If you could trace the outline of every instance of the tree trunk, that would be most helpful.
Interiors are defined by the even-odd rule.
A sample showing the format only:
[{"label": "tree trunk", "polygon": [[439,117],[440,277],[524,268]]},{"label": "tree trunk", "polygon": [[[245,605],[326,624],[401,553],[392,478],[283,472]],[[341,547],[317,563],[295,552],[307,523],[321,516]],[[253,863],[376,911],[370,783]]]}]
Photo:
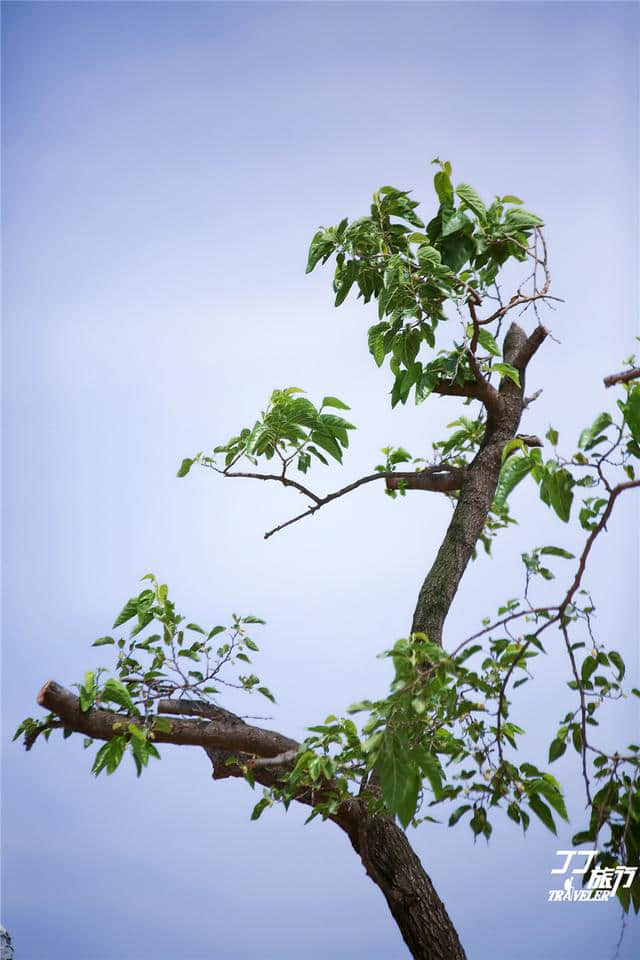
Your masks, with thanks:
[{"label": "tree trunk", "polygon": [[335,818],[347,833],[369,876],[382,892],[406,944],[414,960],[466,960],[466,956],[452,922],[430,879],[404,833],[388,816],[370,816],[358,802],[357,813],[352,809],[346,818]]},{"label": "tree trunk", "polygon": [[[528,356],[529,341],[524,331],[514,322],[505,338],[504,360],[519,369],[521,387],[508,378],[503,379],[497,399],[496,409],[488,412],[484,439],[463,480],[455,510],[435,560],[426,577],[420,591],[412,623],[412,632],[424,632],[431,642],[441,644],[443,626],[462,577],[471,558],[492,506],[500,473],[504,446],[516,436],[523,408],[524,375]],[[535,342],[529,349],[535,349]]]}]

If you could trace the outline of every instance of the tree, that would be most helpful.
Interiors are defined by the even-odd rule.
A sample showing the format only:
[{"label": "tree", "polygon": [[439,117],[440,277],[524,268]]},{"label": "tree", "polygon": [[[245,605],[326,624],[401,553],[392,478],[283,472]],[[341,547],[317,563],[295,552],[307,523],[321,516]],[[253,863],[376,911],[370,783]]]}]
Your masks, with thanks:
[{"label": "tree", "polygon": [[[27,749],[56,730],[84,734],[86,747],[101,740],[91,772],[112,774],[129,751],[140,775],[163,742],[203,747],[212,761],[214,780],[237,776],[264,790],[251,815],[255,819],[272,804],[298,802],[343,829],[371,879],[382,891],[413,958],[463,958],[465,954],[445,908],[408,841],[405,828],[433,820],[431,813],[444,806],[450,827],[467,820],[474,837],[489,837],[498,808],[526,832],[532,813],[555,833],[554,816],[568,819],[561,786],[552,774],[521,758],[523,730],[512,718],[515,689],[533,678],[533,665],[551,634],[561,638],[567,653],[567,685],[576,699],[549,745],[550,765],[571,746],[581,769],[589,818],[572,842],[601,848],[584,881],[640,863],[639,745],[611,753],[594,742],[600,707],[623,696],[624,661],[618,651],[606,648],[593,631],[594,604],[584,582],[590,554],[622,494],[640,486],[633,464],[640,456],[640,373],[631,356],[625,370],[604,380],[621,391],[616,418],[603,411],[582,432],[573,451],[563,455],[555,428],[542,439],[519,432],[522,416],[538,395],[525,392],[528,371],[549,333],[538,312],[554,300],[542,221],[512,195],[497,197],[488,207],[469,184],[452,185],[450,164],[435,160],[438,210],[425,228],[410,193],[387,186],[376,192],[368,215],[316,233],[311,243],[307,271],[335,256],[334,293],[337,307],[355,286],[364,302],[377,301],[378,319],[368,331],[369,350],[379,368],[388,357],[393,379],[390,404],[423,403],[433,395],[457,400],[463,407],[448,437],[434,442],[432,458],[417,458],[401,447],[384,448],[384,461],[370,473],[329,494],[317,495],[306,483],[313,464],[341,463],[354,425],[342,416],[350,407],[334,395],[315,405],[296,387],[275,390],[258,419],[227,442],[183,460],[177,475],[184,478],[196,464],[223,476],[279,483],[305,497],[306,509],[265,533],[267,538],[367,484],[381,481],[389,497],[425,490],[449,497],[453,507],[450,524],[419,592],[408,635],[387,651],[396,672],[388,697],[353,704],[347,717],[330,716],[301,742],[250,723],[217,703],[223,687],[274,696],[253,671],[255,616],[232,616],[230,625],[204,628],[179,614],[165,584],[147,573],[145,588],[126,602],[112,628],[134,623],[127,636],[101,636],[93,646],[115,648],[115,666],[87,671],[75,694],[51,680],[39,691],[38,703],[50,712],[42,719],[27,718],[18,729]],[[444,643],[443,627],[464,573],[480,546],[489,554],[492,541],[512,521],[508,496],[527,476],[537,486],[541,500],[566,524],[575,515],[585,537],[579,557],[556,545],[536,546],[523,554],[523,597],[509,600],[471,636]],[[640,879],[629,869],[615,892],[625,910],[640,909]],[[553,565],[572,564],[568,588],[552,595]],[[523,274],[508,298],[501,292],[516,268]],[[512,318],[514,311],[534,320],[529,333]]]}]

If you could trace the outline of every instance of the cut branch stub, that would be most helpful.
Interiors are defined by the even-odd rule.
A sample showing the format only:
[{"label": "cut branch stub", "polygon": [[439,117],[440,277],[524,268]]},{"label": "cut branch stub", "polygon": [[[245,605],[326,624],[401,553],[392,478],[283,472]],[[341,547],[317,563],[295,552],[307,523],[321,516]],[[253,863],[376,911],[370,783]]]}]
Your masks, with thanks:
[{"label": "cut branch stub", "polygon": [[411,490],[421,490],[437,492],[451,492],[457,490],[461,487],[465,473],[464,469],[453,467],[434,467],[423,471],[413,472],[397,471],[386,476],[386,488],[390,490],[406,489]]}]

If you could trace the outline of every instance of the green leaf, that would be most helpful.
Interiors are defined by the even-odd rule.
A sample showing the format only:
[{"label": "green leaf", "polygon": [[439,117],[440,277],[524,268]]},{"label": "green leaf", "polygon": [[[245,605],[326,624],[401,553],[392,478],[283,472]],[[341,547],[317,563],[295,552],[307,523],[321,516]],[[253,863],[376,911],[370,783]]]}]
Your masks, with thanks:
[{"label": "green leaf", "polygon": [[454,189],[457,195],[476,215],[482,222],[486,221],[487,211],[485,205],[476,191],[472,187],[465,183],[461,183]]},{"label": "green leaf", "polygon": [[480,328],[478,335],[478,342],[485,350],[494,356],[499,356],[501,352],[499,347],[493,335],[485,328]]},{"label": "green leaf", "polygon": [[573,499],[572,488],[574,484],[574,480],[571,474],[565,469],[547,471],[540,485],[540,498],[548,505],[552,507],[561,520],[568,523]]},{"label": "green leaf", "polygon": [[521,386],[519,372],[513,365],[503,362],[493,364],[492,370],[498,373],[503,378],[507,378],[511,380],[519,387]]},{"label": "green leaf", "polygon": [[339,409],[348,410],[351,408],[338,398],[331,396],[325,396],[322,402],[322,406],[328,406]]},{"label": "green leaf", "polygon": [[524,202],[520,198],[511,194],[509,194],[499,198],[502,203],[510,203],[520,205]]},{"label": "green leaf", "polygon": [[590,428],[584,429],[581,433],[578,442],[579,449],[590,450],[603,438],[602,436],[607,427],[611,425],[613,421],[609,413],[603,412],[597,416]]},{"label": "green leaf", "polygon": [[561,548],[554,546],[546,546],[541,548],[539,552],[545,555],[551,555],[567,559],[573,559],[575,558],[573,554]]},{"label": "green leaf", "polygon": [[315,267],[319,261],[328,259],[335,247],[334,233],[321,228],[316,233],[311,241],[305,273],[310,273]]},{"label": "green leaf", "polygon": [[274,703],[276,702],[274,696],[269,689],[263,686],[258,686],[257,688],[258,692]]},{"label": "green leaf", "polygon": [[495,502],[496,509],[502,510],[506,507],[507,499],[512,491],[531,470],[533,465],[530,459],[526,457],[510,457],[502,466],[496,491]]},{"label": "green leaf", "polygon": [[448,826],[453,826],[457,823],[464,814],[466,812],[471,808],[471,804],[465,804],[460,806],[454,810],[449,819]]},{"label": "green leaf", "polygon": [[583,683],[588,683],[592,674],[594,673],[597,668],[597,662],[595,658],[588,655],[582,663],[581,672],[581,678]]},{"label": "green leaf", "polygon": [[162,732],[167,733],[171,731],[171,721],[169,718],[157,716],[153,718],[153,731]]},{"label": "green leaf", "polygon": [[442,204],[453,202],[453,189],[450,178],[444,169],[437,172],[434,177],[434,186],[439,199]]},{"label": "green leaf", "polygon": [[618,401],[618,405],[623,414],[624,419],[636,443],[640,445],[640,384],[636,384],[629,392],[627,396],[626,402]]},{"label": "green leaf", "polygon": [[107,636],[98,639],[91,645],[95,647],[105,645],[114,644],[115,642],[114,638]]},{"label": "green leaf", "polygon": [[84,675],[84,680],[83,684],[80,688],[79,693],[80,706],[82,712],[87,712],[95,702],[97,692],[95,682],[95,675],[93,671],[86,671]]},{"label": "green leaf", "polygon": [[544,225],[544,221],[532,213],[521,208],[517,208],[508,210],[505,219],[505,225],[508,229],[512,229],[516,231],[536,227],[540,227]]},{"label": "green leaf", "polygon": [[404,828],[408,826],[416,811],[420,785],[420,778],[416,766],[409,761],[406,739],[396,734],[387,733],[384,738],[383,747],[376,764],[384,800],[391,813],[397,816]]},{"label": "green leaf", "polygon": [[585,843],[593,843],[595,839],[593,832],[589,830],[585,830],[577,833],[573,836],[571,842],[573,846],[578,846]]},{"label": "green leaf", "polygon": [[611,650],[608,655],[610,660],[616,668],[618,674],[616,680],[621,681],[624,676],[626,669],[625,663],[621,656],[618,652]]},{"label": "green leaf", "polygon": [[110,677],[106,682],[104,688],[101,692],[100,697],[101,700],[115,703],[133,713],[138,712],[132,700],[129,692],[126,686],[120,681]]},{"label": "green leaf", "polygon": [[565,753],[566,749],[566,743],[564,739],[557,739],[559,738],[553,740],[549,748],[549,762],[553,762]]},{"label": "green leaf", "polygon": [[463,211],[459,210],[457,211],[443,211],[443,221],[442,238],[444,239],[457,233],[466,227],[471,225],[471,222]]},{"label": "green leaf", "polygon": [[341,464],[342,462],[342,451],[338,443],[327,433],[320,433],[314,430],[311,434],[311,438],[314,444],[320,447],[328,453]]},{"label": "green leaf", "polygon": [[439,760],[437,756],[426,749],[421,749],[418,754],[421,770],[423,774],[429,780],[435,799],[438,800],[442,797],[442,768]]},{"label": "green leaf", "polygon": [[120,763],[126,746],[126,739],[122,736],[117,736],[106,743],[99,749],[94,760],[91,772],[97,776],[104,768],[109,776],[116,770]]},{"label": "green leaf", "polygon": [[374,325],[368,330],[368,340],[369,350],[373,357],[378,367],[380,367],[384,361],[386,351],[384,341],[384,336],[389,330],[389,325],[385,322]]},{"label": "green leaf", "polygon": [[536,782],[536,792],[541,793],[545,799],[553,808],[561,818],[568,822],[568,815],[562,793],[556,780],[549,774],[544,774],[542,778]]},{"label": "green leaf", "polygon": [[195,461],[193,458],[184,458],[177,473],[177,477],[182,478],[188,474],[192,466]]},{"label": "green leaf", "polygon": [[263,812],[267,807],[271,806],[271,800],[267,797],[263,797],[254,807],[250,819],[252,820],[256,820],[260,817]]},{"label": "green leaf", "polygon": [[529,805],[532,810],[552,833],[556,834],[557,832],[554,820],[549,808],[535,793],[528,798]]},{"label": "green leaf", "polygon": [[113,627],[114,629],[126,622],[136,615],[138,611],[138,598],[130,598],[127,602],[114,622]]},{"label": "green leaf", "polygon": [[420,245],[417,254],[418,262],[422,270],[427,274],[436,270],[442,265],[442,260],[440,252],[434,247],[428,243]]}]

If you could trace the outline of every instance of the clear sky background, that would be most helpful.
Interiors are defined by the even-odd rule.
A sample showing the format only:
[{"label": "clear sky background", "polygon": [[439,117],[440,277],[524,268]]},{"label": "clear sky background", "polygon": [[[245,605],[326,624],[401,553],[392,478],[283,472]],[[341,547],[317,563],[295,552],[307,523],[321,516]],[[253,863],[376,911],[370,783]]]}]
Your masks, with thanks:
[{"label": "clear sky background", "polygon": [[[203,751],[169,747],[139,782],[129,768],[94,780],[80,738],[38,745],[29,755],[9,740],[48,677],[69,684],[106,658],[91,648],[149,569],[169,583],[181,612],[212,625],[235,611],[264,616],[259,673],[279,698],[271,724],[293,736],[354,701],[386,690],[389,666],[374,656],[407,631],[417,591],[450,515],[446,499],[420,492],[394,502],[370,485],[265,543],[262,532],[301,508],[291,492],[218,479],[204,470],[176,480],[179,459],[220,442],[253,420],[275,386],[302,385],[314,400],[329,392],[349,401],[357,430],[343,471],[316,469],[315,486],[328,490],[371,470],[388,442],[423,454],[460,408],[451,399],[389,411],[389,371],[376,369],[365,344],[374,309],[351,300],[334,312],[328,270],[304,276],[308,243],[317,226],[366,213],[372,190],[386,183],[415,190],[428,216],[434,208],[429,162],[435,154],[453,162],[455,180],[471,182],[485,197],[515,191],[547,224],[555,292],[567,301],[550,319],[557,342],[547,341],[530,371],[529,388],[545,387],[522,426],[541,435],[552,422],[571,453],[579,429],[613,401],[600,382],[632,351],[637,333],[638,7],[614,3],[300,3],[6,3],[2,5],[3,78],[4,401],[3,850],[2,920],[13,935],[17,960],[199,960],[240,958],[398,960],[408,955],[383,901],[342,834],[331,823],[302,826],[304,810],[273,811],[249,823],[254,797],[242,782],[213,783]],[[582,797],[575,754],[553,765],[567,786],[572,825],[561,825],[557,839],[534,822],[525,841],[507,818],[497,818],[490,844],[473,842],[468,828],[425,825],[411,837],[455,923],[471,960],[517,955],[518,960],[601,960],[612,954],[621,922],[615,904],[547,904],[554,854],[582,824]],[[526,485],[513,497],[521,522],[469,571],[447,626],[447,641],[461,639],[521,587],[520,551],[549,542],[575,549],[583,538],[559,524]],[[590,580],[600,607],[599,635],[626,654],[631,676],[638,676],[638,509],[623,503],[595,553]],[[518,701],[529,754],[540,762],[566,702],[563,657],[554,648]],[[627,744],[638,724],[629,704],[614,709],[603,740]],[[638,929],[631,920],[620,957],[637,956]],[[245,712],[267,712],[252,698]]]}]

